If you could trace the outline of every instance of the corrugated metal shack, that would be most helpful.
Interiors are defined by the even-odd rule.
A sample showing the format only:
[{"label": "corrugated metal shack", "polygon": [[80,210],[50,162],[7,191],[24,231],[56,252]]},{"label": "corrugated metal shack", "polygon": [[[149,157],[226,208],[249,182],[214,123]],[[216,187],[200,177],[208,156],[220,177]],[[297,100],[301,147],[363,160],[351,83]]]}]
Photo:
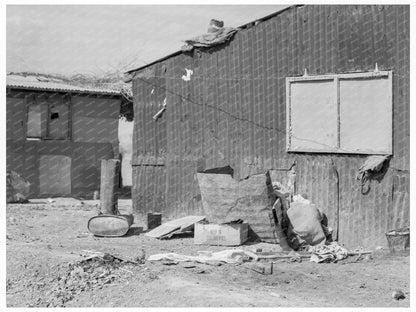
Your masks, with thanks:
[{"label": "corrugated metal shack", "polygon": [[87,88],[66,84],[59,79],[33,75],[25,76],[12,74],[7,76],[7,169],[14,170],[31,183],[31,197],[58,196],[80,196],[92,199],[94,191],[99,190],[100,184],[100,159],[118,158],[118,123],[120,111],[121,94],[117,91],[94,88]]},{"label": "corrugated metal shack", "polygon": [[[130,72],[133,76],[134,111],[136,116],[133,138],[133,205],[136,213],[144,214],[150,211],[159,211],[167,219],[193,214],[203,214],[196,172],[216,167],[231,166],[237,179],[246,177],[251,174],[271,170],[275,178],[285,182],[289,168],[296,162],[296,192],[307,196],[328,215],[330,225],[337,231],[339,241],[349,247],[386,245],[385,231],[409,225],[409,48],[409,6],[361,6],[310,5],[291,7],[242,27],[229,42],[218,47],[194,50],[189,53],[178,52]],[[295,137],[287,122],[295,122],[295,110],[288,111],[288,101],[296,102],[296,91],[285,78],[294,77],[291,82],[301,81],[306,69],[309,77],[324,75],[321,85],[312,86],[304,93],[312,98],[325,92],[325,78],[336,82],[342,93],[334,96],[338,103],[338,121],[334,118],[335,130],[333,138],[338,145],[331,149],[316,149],[316,144],[305,144],[304,149],[293,146]],[[359,168],[370,154],[392,154],[387,170],[380,179],[370,180],[365,191],[357,183],[356,176]],[[371,104],[361,103],[359,108],[366,110],[365,114],[354,113],[354,95],[362,80],[369,95],[381,93],[381,100],[392,99],[392,103],[377,120],[377,97],[370,99]],[[360,150],[359,145],[366,147],[377,141],[378,130],[388,137],[380,141],[380,149]],[[167,110],[158,121],[151,119],[166,101]],[[376,86],[377,79],[391,85],[391,94]],[[317,114],[311,109],[312,119],[320,115],[328,116],[328,110],[320,110]],[[362,77],[343,77],[342,73],[367,73]],[[194,71],[189,82],[182,79],[187,69]],[[318,124],[332,124],[324,118]],[[305,128],[306,129],[313,138],[314,129]],[[358,130],[349,134],[348,128]],[[302,83],[293,86],[302,89]]]}]

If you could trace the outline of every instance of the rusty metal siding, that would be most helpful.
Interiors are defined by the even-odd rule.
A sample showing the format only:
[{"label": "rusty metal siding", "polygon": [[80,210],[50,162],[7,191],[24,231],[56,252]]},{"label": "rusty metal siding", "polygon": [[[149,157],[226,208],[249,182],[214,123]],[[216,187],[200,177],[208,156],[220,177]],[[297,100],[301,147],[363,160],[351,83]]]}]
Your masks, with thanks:
[{"label": "rusty metal siding", "polygon": [[142,157],[138,156],[149,155],[157,157],[164,157],[167,151],[166,130],[166,121],[163,117],[154,122],[153,117],[162,107],[166,94],[166,82],[164,77],[166,67],[162,64],[157,64],[150,73],[143,74],[143,76],[138,76],[133,83],[134,105],[134,110],[140,114],[135,119],[133,134],[133,142],[135,142],[135,147],[133,150],[132,165],[142,165]]},{"label": "rusty metal siding", "polygon": [[132,171],[132,190],[133,208],[137,213],[142,214],[149,212],[161,212],[166,205],[165,194],[166,184],[165,179],[166,175],[165,162],[167,150],[166,119],[164,115],[156,121],[152,118],[162,107],[164,101],[167,96],[166,91],[166,81],[165,77],[166,69],[166,64],[156,64],[151,70],[147,71],[133,81],[134,111],[139,114],[136,116],[133,131],[133,140]]},{"label": "rusty metal siding", "polygon": [[388,217],[388,213],[392,209],[390,201],[391,195],[390,176],[391,172],[387,172],[381,183],[375,181],[371,181],[369,186],[370,190],[367,195],[363,195],[355,178],[357,171],[357,166],[361,165],[363,160],[350,157],[338,161],[337,165],[340,178],[340,208],[339,212],[340,234],[340,241],[345,243],[350,246],[371,246],[386,245],[384,234],[388,229],[391,222]]},{"label": "rusty metal siding", "polygon": [[[407,224],[409,220],[409,83],[409,6],[347,6],[317,5],[292,8],[256,25],[239,31],[229,43],[219,47],[174,56],[143,70],[152,72],[153,78],[139,79],[143,72],[137,72],[134,81],[135,105],[135,127],[133,147],[135,155],[159,153],[157,148],[152,148],[155,133],[166,142],[165,158],[166,184],[158,186],[165,189],[166,204],[161,210],[166,216],[173,217],[200,212],[201,205],[195,173],[199,170],[231,165],[237,179],[273,168],[284,178],[284,170],[296,159],[298,192],[307,194],[329,217],[331,226],[338,230],[339,240],[349,246],[385,245],[384,233],[391,228]],[[366,158],[361,155],[286,153],[286,93],[285,77],[303,75],[305,67],[310,75],[373,70],[377,62],[379,70],[393,70],[393,157],[388,171],[381,181],[371,181],[369,194],[362,195],[356,184],[355,175]],[[151,118],[155,111],[149,112],[152,104],[147,98],[156,78],[165,88],[156,88],[167,100],[168,110],[156,124]],[[181,76],[185,74],[185,67],[194,71],[190,81],[182,81]],[[156,183],[155,177],[140,183]],[[167,68],[164,74],[159,73],[163,65]],[[340,177],[336,181],[336,171]]]},{"label": "rusty metal siding", "polygon": [[134,189],[132,193],[132,200],[135,204],[134,209],[135,212],[144,216],[149,212],[162,212],[162,210],[165,205],[165,166],[133,166],[133,175],[132,173]]},{"label": "rusty metal siding", "polygon": [[[319,156],[309,155],[297,160],[297,175],[296,184],[298,193],[304,195],[317,205],[328,217],[330,226],[334,229],[335,233],[340,229],[338,236],[340,242],[350,247],[365,246],[370,247],[386,245],[385,233],[389,230],[409,225],[409,174],[405,172],[399,172],[394,169],[389,168],[381,181],[370,180],[368,194],[362,194],[359,184],[356,179],[357,169],[364,161],[366,157],[346,156]],[[337,184],[337,177],[334,170],[338,172],[339,186]],[[339,225],[334,221],[338,219]]]}]

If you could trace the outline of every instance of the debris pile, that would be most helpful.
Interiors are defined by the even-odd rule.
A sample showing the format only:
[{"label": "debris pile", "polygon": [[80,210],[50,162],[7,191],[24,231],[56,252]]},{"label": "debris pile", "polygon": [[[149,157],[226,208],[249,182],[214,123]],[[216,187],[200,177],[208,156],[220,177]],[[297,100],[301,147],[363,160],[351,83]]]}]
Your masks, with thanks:
[{"label": "debris pile", "polygon": [[30,183],[13,170],[7,170],[6,173],[7,203],[24,203],[28,202],[28,197],[30,190]]},{"label": "debris pile", "polygon": [[396,290],[394,291],[393,291],[392,295],[393,299],[397,300],[401,300],[406,298],[405,294],[400,290]]},{"label": "debris pile", "polygon": [[53,279],[50,284],[54,286],[45,303],[47,307],[64,307],[67,302],[73,299],[82,292],[94,289],[101,289],[104,285],[113,283],[123,273],[133,273],[125,268],[126,266],[136,264],[135,261],[124,260],[107,253],[105,253],[100,256],[95,256],[84,259],[75,263],[70,263],[65,273]]},{"label": "debris pile", "polygon": [[[170,221],[159,226],[144,235],[156,238],[170,238],[175,234],[194,231],[194,244],[225,246],[239,246],[245,244],[249,237],[251,241],[258,240],[265,242],[279,243],[282,252],[268,254],[253,252],[247,261],[263,259],[286,259],[292,262],[301,262],[303,258],[309,258],[311,262],[322,263],[335,262],[345,259],[349,256],[357,255],[357,262],[363,254],[371,258],[372,251],[363,251],[351,252],[333,240],[332,234],[334,230],[329,226],[327,216],[313,203],[305,195],[295,194],[293,169],[289,172],[286,184],[271,180],[271,173],[253,175],[243,180],[238,181],[233,179],[232,172],[225,172],[225,168],[217,168],[197,173],[198,183],[200,188],[203,208],[205,216],[190,216]],[[182,255],[174,253],[152,255],[148,260],[173,262],[190,261],[205,263],[206,259],[199,257]],[[227,250],[234,255],[239,249]],[[225,259],[214,259],[228,263]]]},{"label": "debris pile", "polygon": [[275,181],[272,185],[271,197],[274,202],[272,209],[276,231],[275,232],[280,244],[285,251],[296,250],[308,251],[311,246],[324,246],[332,243],[332,234],[333,230],[328,224],[328,220],[325,214],[314,204],[304,196],[298,194],[294,195],[294,188],[290,182],[287,186]]}]

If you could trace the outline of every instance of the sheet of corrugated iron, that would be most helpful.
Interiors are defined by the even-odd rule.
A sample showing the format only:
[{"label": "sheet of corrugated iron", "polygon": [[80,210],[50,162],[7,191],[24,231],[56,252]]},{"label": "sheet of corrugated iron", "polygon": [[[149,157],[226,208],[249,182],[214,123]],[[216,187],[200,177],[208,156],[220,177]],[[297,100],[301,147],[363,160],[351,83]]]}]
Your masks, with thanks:
[{"label": "sheet of corrugated iron", "polygon": [[165,180],[166,170],[164,166],[133,166],[133,176],[132,174],[133,181],[132,200],[134,204],[134,211],[146,217],[148,212],[161,212],[166,205],[165,198]]},{"label": "sheet of corrugated iron", "polygon": [[[374,180],[369,181],[368,185],[362,190],[355,178],[359,167],[365,161],[352,158],[338,159],[337,166],[340,177],[340,208],[339,212],[340,234],[340,241],[351,247],[365,246],[370,247],[380,246],[385,246],[387,242],[384,234],[391,229],[404,226],[410,221],[409,217],[409,202],[404,202],[408,196],[404,195],[406,187],[401,184],[396,185],[394,181],[398,175],[397,171],[393,169],[389,169],[380,181]],[[404,184],[409,183],[408,175],[403,174],[400,181]]]},{"label": "sheet of corrugated iron", "polygon": [[[296,182],[297,192],[305,195],[323,211],[328,216],[329,224],[336,232],[339,228],[338,238],[340,242],[351,248],[362,246],[366,247],[385,246],[387,242],[384,235],[388,230],[409,225],[409,194],[408,190],[409,180],[408,174],[398,173],[393,169],[389,169],[380,181],[370,180],[362,190],[359,183],[356,179],[358,169],[364,162],[366,158],[348,157],[338,157],[324,156],[320,157],[310,156],[304,156],[297,159],[296,163],[297,177]],[[339,178],[339,186],[338,188],[336,171]]]},{"label": "sheet of corrugated iron", "polygon": [[[385,246],[387,242],[384,235],[388,230],[408,225],[409,220],[409,193],[405,190],[408,185],[408,175],[400,173],[400,180],[396,171],[391,169],[387,171],[381,181],[372,180],[364,187],[363,192],[356,178],[359,168],[366,158],[346,157],[314,157],[308,156],[297,159],[297,190],[300,194],[304,194],[328,215],[329,225],[335,229],[339,228],[338,237],[340,242],[351,248],[362,246],[368,247]],[[335,169],[338,174],[339,180],[339,189],[336,180]]]}]

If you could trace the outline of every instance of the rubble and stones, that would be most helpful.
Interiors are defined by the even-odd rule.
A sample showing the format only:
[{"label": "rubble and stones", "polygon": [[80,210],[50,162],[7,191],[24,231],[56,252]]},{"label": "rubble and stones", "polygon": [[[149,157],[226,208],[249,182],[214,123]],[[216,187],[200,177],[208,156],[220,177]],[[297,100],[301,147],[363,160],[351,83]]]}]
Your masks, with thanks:
[{"label": "rubble and stones", "polygon": [[85,259],[64,265],[59,275],[52,278],[48,283],[51,289],[44,298],[38,298],[37,302],[37,306],[56,307],[65,307],[67,302],[69,302],[82,292],[102,288],[106,285],[114,282],[119,279],[123,279],[126,273],[134,273],[127,269],[136,265],[134,261],[124,261],[105,252],[102,257],[96,256]]}]

